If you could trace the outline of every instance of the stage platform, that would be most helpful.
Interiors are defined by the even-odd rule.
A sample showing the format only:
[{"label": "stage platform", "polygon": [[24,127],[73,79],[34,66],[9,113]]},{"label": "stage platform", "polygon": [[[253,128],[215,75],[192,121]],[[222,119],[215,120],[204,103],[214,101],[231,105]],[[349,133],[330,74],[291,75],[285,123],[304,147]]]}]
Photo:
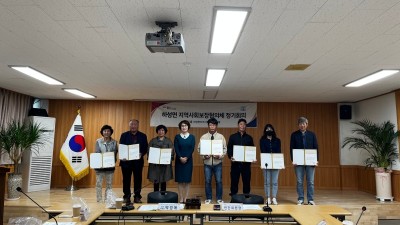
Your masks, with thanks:
[{"label": "stage platform", "polygon": [[[326,190],[316,190],[314,198],[315,202],[319,205],[334,205],[339,206],[351,212],[353,216],[347,216],[346,219],[355,223],[360,215],[362,206],[366,206],[367,209],[361,219],[358,225],[378,225],[378,219],[381,223],[385,220],[392,221],[400,220],[400,202],[394,201],[381,202],[376,200],[375,196],[364,192],[354,191]],[[41,191],[28,193],[31,197],[45,208],[58,204],[71,202],[71,197],[81,197],[91,204],[97,204],[101,205],[103,203],[96,203],[96,199],[95,188],[82,188],[73,192],[62,189],[52,189],[48,191]],[[25,196],[21,196],[20,200],[12,201],[5,201],[4,223],[5,225],[10,217],[27,216],[34,216],[43,220],[47,220],[47,215],[41,212],[41,210]],[[278,195],[278,201],[279,205],[295,205],[297,201],[297,195],[295,189],[286,189],[280,188]],[[192,188],[190,192],[190,197],[198,197],[204,201],[204,188]],[[146,203],[147,194],[153,190],[150,188],[144,188],[142,192],[143,197],[142,201]],[[229,203],[230,199],[228,194],[229,190],[225,188],[223,200]],[[251,194],[263,195],[263,189],[253,189]],[[114,192],[119,196],[122,196],[122,188],[114,188]],[[176,188],[168,188],[168,190],[177,192]]]}]

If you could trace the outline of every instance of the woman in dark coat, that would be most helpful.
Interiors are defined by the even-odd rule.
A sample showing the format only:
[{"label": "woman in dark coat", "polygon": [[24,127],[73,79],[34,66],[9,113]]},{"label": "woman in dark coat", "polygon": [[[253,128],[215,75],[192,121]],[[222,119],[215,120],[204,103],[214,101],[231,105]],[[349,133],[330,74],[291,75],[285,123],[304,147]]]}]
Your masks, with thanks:
[{"label": "woman in dark coat", "polygon": [[175,160],[175,181],[178,182],[178,190],[180,198],[180,202],[185,202],[188,197],[191,179],[192,179],[193,163],[192,155],[195,147],[195,136],[191,134],[187,131],[190,129],[190,123],[186,120],[182,120],[178,126],[182,133],[176,135],[174,141],[174,147],[176,155]]}]

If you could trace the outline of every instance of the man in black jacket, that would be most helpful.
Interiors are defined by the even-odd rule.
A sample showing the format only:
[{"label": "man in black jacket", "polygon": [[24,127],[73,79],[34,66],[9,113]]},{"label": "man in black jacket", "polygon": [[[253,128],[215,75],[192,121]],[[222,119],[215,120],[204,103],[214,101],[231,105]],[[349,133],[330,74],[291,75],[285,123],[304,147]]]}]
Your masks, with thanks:
[{"label": "man in black jacket", "polygon": [[246,124],[247,124],[246,120],[242,118],[238,120],[238,125],[239,131],[231,135],[228,142],[227,151],[228,156],[231,161],[231,180],[230,195],[232,196],[238,193],[238,186],[240,175],[242,176],[243,190],[243,194],[250,194],[251,168],[251,162],[237,162],[233,157],[233,145],[248,146],[254,146],[253,138],[246,133]]},{"label": "man in black jacket", "polygon": [[144,162],[143,156],[147,153],[148,147],[147,135],[139,131],[138,132],[139,121],[135,119],[129,120],[129,126],[130,130],[121,134],[120,140],[120,144],[129,145],[135,144],[139,144],[140,154],[139,159],[135,160],[120,159],[120,164],[122,172],[123,178],[123,182],[124,202],[130,203],[131,191],[130,187],[132,174],[133,172],[134,180],[134,203],[142,203],[141,200],[142,196],[140,195],[142,187],[142,174]]}]

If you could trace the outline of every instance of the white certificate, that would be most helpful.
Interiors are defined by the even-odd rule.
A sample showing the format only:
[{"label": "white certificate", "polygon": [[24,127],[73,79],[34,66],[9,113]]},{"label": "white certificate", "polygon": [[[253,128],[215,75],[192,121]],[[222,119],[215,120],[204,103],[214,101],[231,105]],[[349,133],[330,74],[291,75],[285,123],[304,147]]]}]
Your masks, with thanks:
[{"label": "white certificate", "polygon": [[313,165],[311,166],[317,165],[318,160],[317,157],[317,150],[315,149],[305,149],[305,164],[308,165]]},{"label": "white certificate", "polygon": [[91,153],[90,156],[90,167],[94,169],[102,168],[106,168],[115,167],[115,159],[114,152],[108,152],[104,153]]},{"label": "white certificate", "polygon": [[243,162],[251,162],[256,161],[256,147],[252,146],[244,146],[234,145],[233,148],[233,155],[234,161]]},{"label": "white certificate", "polygon": [[272,167],[272,154],[270,153],[262,153],[260,154],[261,168],[264,169],[271,169]]},{"label": "white certificate", "polygon": [[315,166],[317,161],[317,149],[293,149],[293,164],[300,165],[308,165]]},{"label": "white certificate", "polygon": [[148,158],[148,162],[154,164],[170,164],[171,162],[171,154],[172,150],[171,148],[167,149],[156,148],[154,147],[150,147],[149,152]]},{"label": "white certificate", "polygon": [[200,140],[200,155],[223,155],[223,145],[222,140]]},{"label": "white certificate", "polygon": [[120,161],[122,159],[131,160],[135,160],[140,158],[140,151],[139,144],[137,144],[129,145],[119,144],[119,157]]},{"label": "white certificate", "polygon": [[284,159],[284,154],[282,153],[273,153],[272,156],[272,168],[275,169],[283,169],[285,168]]}]

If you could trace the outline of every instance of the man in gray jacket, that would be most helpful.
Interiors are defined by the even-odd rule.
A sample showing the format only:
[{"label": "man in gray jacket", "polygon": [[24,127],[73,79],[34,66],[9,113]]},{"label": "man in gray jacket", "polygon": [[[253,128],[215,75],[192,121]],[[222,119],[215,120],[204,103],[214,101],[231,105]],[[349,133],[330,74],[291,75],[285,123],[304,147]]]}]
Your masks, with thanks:
[{"label": "man in gray jacket", "polygon": [[205,204],[210,204],[212,200],[212,187],[211,182],[213,174],[215,175],[216,185],[216,193],[217,203],[219,204],[223,203],[222,196],[223,189],[222,186],[222,160],[225,155],[227,150],[226,141],[223,135],[218,133],[217,132],[218,121],[214,118],[210,118],[207,122],[209,131],[200,138],[200,142],[198,146],[198,150],[200,154],[202,140],[212,140],[210,141],[218,140],[222,140],[222,145],[223,151],[221,155],[202,155],[202,157],[204,164],[205,187],[206,197]]}]

